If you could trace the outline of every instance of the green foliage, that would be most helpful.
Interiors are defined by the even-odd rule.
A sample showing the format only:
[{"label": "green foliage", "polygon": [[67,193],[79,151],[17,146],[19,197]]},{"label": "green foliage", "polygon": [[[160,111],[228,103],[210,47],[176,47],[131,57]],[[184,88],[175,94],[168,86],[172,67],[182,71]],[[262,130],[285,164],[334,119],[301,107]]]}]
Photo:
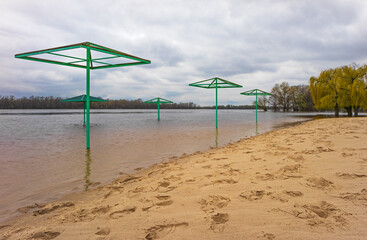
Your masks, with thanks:
[{"label": "green foliage", "polygon": [[360,108],[365,109],[367,108],[366,75],[367,69],[366,65],[359,67],[355,64],[351,65],[322,71],[318,77],[311,76],[310,81],[310,88],[312,96],[316,109],[324,109],[329,110],[334,109],[336,117],[337,115],[338,117],[340,108],[345,108],[351,117],[353,108],[356,117]]}]

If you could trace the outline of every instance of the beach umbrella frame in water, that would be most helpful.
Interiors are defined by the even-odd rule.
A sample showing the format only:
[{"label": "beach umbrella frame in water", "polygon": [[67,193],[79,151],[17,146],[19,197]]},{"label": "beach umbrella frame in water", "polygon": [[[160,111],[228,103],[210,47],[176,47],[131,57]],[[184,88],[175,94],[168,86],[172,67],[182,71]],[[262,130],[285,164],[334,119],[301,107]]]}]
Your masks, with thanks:
[{"label": "beach umbrella frame in water", "polygon": [[110,68],[146,64],[150,64],[151,61],[128,54],[109,48],[89,42],[78,43],[70,45],[47,49],[23,53],[17,54],[16,53],[15,58],[19,58],[34,61],[49,63],[66,66],[86,69],[86,112],[87,110],[86,119],[86,148],[90,150],[90,70]]},{"label": "beach umbrella frame in water", "polygon": [[158,121],[160,121],[160,104],[173,103],[172,101],[162,98],[158,97],[156,98],[155,98],[148,100],[143,103],[146,103],[157,104],[158,116]]},{"label": "beach umbrella frame in water", "polygon": [[259,89],[251,89],[253,90],[249,90],[241,93],[239,94],[250,96],[254,96],[255,94],[256,98],[256,123],[258,123],[258,106],[257,101],[258,103],[257,98],[258,100],[257,96],[260,95],[260,96],[273,95],[270,93],[268,93]]},{"label": "beach umbrella frame in water", "polygon": [[189,86],[204,88],[209,89],[215,88],[216,92],[216,128],[218,128],[218,88],[242,88],[242,86],[238,84],[232,82],[216,77],[205,80],[204,80],[189,84]]},{"label": "beach umbrella frame in water", "polygon": [[[83,102],[83,126],[85,126],[85,121],[86,103],[86,95],[80,95],[70,98],[61,100],[61,102]],[[90,102],[106,102],[108,101],[104,99],[91,96],[90,97]]]}]

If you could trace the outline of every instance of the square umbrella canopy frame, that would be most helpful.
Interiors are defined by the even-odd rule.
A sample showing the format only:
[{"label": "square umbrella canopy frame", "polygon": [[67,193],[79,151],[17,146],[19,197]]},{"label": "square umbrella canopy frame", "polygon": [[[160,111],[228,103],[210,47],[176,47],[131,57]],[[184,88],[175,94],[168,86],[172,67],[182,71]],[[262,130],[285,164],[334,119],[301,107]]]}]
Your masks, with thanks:
[{"label": "square umbrella canopy frame", "polygon": [[256,97],[256,124],[258,121],[258,116],[257,111],[258,107],[257,100],[257,96],[260,95],[260,96],[273,95],[270,93],[268,93],[259,89],[252,89],[254,90],[250,90],[240,93],[240,94],[244,95],[251,96],[255,95]]},{"label": "square umbrella canopy frame", "polygon": [[216,90],[216,128],[218,128],[218,88],[242,88],[242,86],[238,84],[232,82],[216,77],[213,78],[189,84],[189,86],[204,88],[208,89],[213,88],[217,89]]},{"label": "square umbrella canopy frame", "polygon": [[[90,150],[90,70],[97,69],[111,68],[145,64],[150,64],[151,60],[144,59],[109,48],[89,42],[80,43],[47,49],[23,53],[16,54],[14,58],[18,58],[35,61],[55,64],[73,67],[86,69],[86,108],[87,112],[86,131],[86,148]],[[85,49],[86,53],[81,56],[75,54],[71,55],[69,50],[75,50],[77,49]],[[124,62],[120,59],[128,59],[132,62]],[[92,51],[97,55],[96,57],[92,57]],[[48,59],[43,57],[43,56],[51,57]],[[58,53],[64,51],[63,54]],[[57,60],[51,59],[53,58],[57,58]],[[98,57],[98,54],[103,56]]]},{"label": "square umbrella canopy frame", "polygon": [[144,103],[148,103],[157,104],[158,114],[158,121],[160,121],[160,104],[165,103],[174,103],[171,101],[163,98],[157,97],[158,98],[151,99],[144,102]]}]

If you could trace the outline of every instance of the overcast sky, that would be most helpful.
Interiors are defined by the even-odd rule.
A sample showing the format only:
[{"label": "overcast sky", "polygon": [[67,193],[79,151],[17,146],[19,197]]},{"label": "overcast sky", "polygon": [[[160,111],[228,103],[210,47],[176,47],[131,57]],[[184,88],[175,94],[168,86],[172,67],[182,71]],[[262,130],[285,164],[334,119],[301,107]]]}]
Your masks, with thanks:
[{"label": "overcast sky", "polygon": [[268,91],[277,83],[286,81],[293,85],[308,84],[311,76],[318,74],[323,70],[353,63],[367,64],[367,0],[316,0],[312,1],[300,0],[289,1],[265,0],[222,1],[128,0],[121,1],[105,0],[57,0],[0,0],[0,96],[49,96],[70,97],[85,93],[85,70],[81,69],[36,62],[13,58],[15,54],[88,41],[143,58],[151,60],[151,64],[91,71],[91,95],[114,99],[141,99],[146,100],[159,96],[177,102],[192,102],[202,105],[215,105],[215,91],[211,89],[204,89],[189,87],[190,83],[214,77],[219,77],[243,85],[243,89],[219,89],[219,104],[249,104],[255,99],[238,94],[244,91],[256,88]]}]

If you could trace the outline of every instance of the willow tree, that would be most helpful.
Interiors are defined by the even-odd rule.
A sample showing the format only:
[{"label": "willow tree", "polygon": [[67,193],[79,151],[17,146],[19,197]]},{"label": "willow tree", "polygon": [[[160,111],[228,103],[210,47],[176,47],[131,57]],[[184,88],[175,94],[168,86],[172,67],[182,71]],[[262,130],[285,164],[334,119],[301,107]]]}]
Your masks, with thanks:
[{"label": "willow tree", "polygon": [[367,72],[366,66],[358,67],[354,64],[349,66],[345,66],[333,69],[329,69],[321,72],[319,77],[310,77],[310,88],[312,96],[316,109],[325,109],[327,110],[334,109],[335,113],[335,116],[339,116],[339,112],[341,108],[345,108],[348,113],[348,116],[352,116],[352,111],[353,109],[356,117],[360,108],[367,109],[367,100],[366,83],[364,80]]},{"label": "willow tree", "polygon": [[319,110],[324,109],[329,110],[334,109],[335,115],[337,117],[339,116],[339,112],[342,104],[340,96],[340,80],[338,77],[340,69],[329,69],[321,72],[318,78],[313,76],[310,79],[310,89],[315,107],[315,108]]},{"label": "willow tree", "polygon": [[348,116],[352,116],[352,109],[354,113],[354,116],[358,116],[359,109],[367,109],[366,94],[367,94],[366,87],[364,80],[366,73],[367,68],[366,65],[359,67],[355,64],[351,64],[353,65],[345,66],[341,67],[340,80],[340,84],[342,91],[343,89],[342,100],[346,105],[345,107],[348,113]]}]

